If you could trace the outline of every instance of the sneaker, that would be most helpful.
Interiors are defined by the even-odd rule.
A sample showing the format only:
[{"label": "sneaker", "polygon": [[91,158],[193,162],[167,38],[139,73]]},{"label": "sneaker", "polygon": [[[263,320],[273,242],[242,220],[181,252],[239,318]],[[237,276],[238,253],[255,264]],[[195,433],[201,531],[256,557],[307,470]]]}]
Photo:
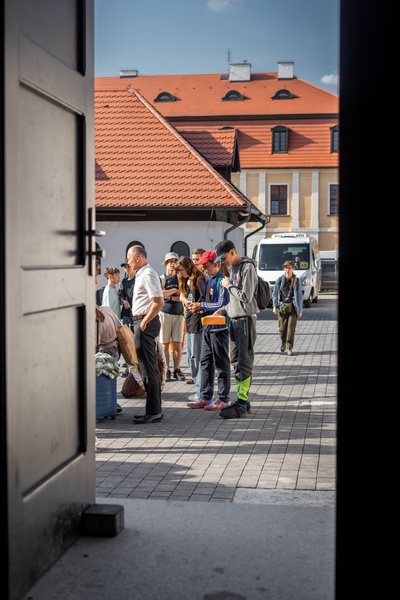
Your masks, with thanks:
[{"label": "sneaker", "polygon": [[239,418],[247,413],[247,408],[246,403],[241,403],[237,401],[237,402],[231,404],[219,412],[219,415],[224,418]]},{"label": "sneaker", "polygon": [[288,356],[292,356],[293,354],[293,353],[292,349],[288,347],[287,350],[287,354]]},{"label": "sneaker", "polygon": [[173,373],[173,378],[176,380],[181,381],[185,381],[185,379],[186,379],[181,370],[181,369],[177,368],[179,369],[175,369]]},{"label": "sneaker", "polygon": [[222,410],[228,406],[225,402],[218,399],[216,399],[208,404],[205,408],[205,410],[212,411]]},{"label": "sneaker", "polygon": [[171,370],[168,369],[167,372],[166,377],[166,381],[168,382],[172,380],[171,377]]},{"label": "sneaker", "polygon": [[122,408],[120,404],[118,402],[117,405],[117,413],[121,413],[122,412]]},{"label": "sneaker", "polygon": [[191,379],[187,379],[186,382],[188,384],[194,384],[194,380],[190,378]]},{"label": "sneaker", "polygon": [[280,349],[281,352],[285,352],[286,346],[285,348],[285,344],[286,343],[282,342]]},{"label": "sneaker", "polygon": [[[246,403],[247,414],[250,414],[251,412],[251,404],[248,400]],[[245,403],[244,399],[241,404],[243,405]],[[229,405],[227,403],[227,409]]]},{"label": "sneaker", "polygon": [[187,407],[191,408],[192,409],[203,409],[207,406],[212,403],[212,400],[211,400],[201,399],[203,400],[199,400],[192,402],[187,403]]}]

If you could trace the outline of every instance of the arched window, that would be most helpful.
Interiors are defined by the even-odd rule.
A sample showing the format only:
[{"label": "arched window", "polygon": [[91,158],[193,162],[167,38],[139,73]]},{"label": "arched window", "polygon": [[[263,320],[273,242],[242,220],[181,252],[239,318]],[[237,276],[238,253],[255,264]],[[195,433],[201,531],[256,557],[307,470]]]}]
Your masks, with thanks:
[{"label": "arched window", "polygon": [[191,256],[190,251],[190,249],[187,243],[182,241],[175,241],[171,246],[170,252],[175,252],[180,256],[186,256],[190,257]]},{"label": "arched window", "polygon": [[283,100],[296,98],[298,96],[296,96],[288,90],[286,89],[281,89],[276,92],[272,98],[272,99],[277,100]]},{"label": "arched window", "polygon": [[277,126],[272,129],[272,153],[288,153],[288,147],[289,129],[284,126]]},{"label": "arched window", "polygon": [[132,241],[126,246],[125,257],[130,247],[131,248],[133,246],[143,246],[141,247],[145,248],[144,244],[142,242],[138,241]]},{"label": "arched window", "polygon": [[227,93],[222,99],[224,101],[240,101],[244,100],[244,96],[239,92],[236,90],[232,90],[228,92]]},{"label": "arched window", "polygon": [[101,259],[103,256],[103,251],[98,243],[96,241],[96,271],[97,275],[100,275],[101,273]]},{"label": "arched window", "polygon": [[177,99],[177,97],[176,97],[170,93],[165,91],[161,92],[160,92],[154,100],[154,102],[175,102]]},{"label": "arched window", "polygon": [[340,151],[339,150],[339,127],[340,126],[336,125],[331,128],[331,151],[332,153]]}]

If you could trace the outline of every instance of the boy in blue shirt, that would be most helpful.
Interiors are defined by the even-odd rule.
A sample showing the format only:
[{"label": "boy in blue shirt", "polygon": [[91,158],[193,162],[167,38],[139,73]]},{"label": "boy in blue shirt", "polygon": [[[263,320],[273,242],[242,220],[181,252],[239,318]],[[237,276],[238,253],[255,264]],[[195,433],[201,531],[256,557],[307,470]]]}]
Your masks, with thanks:
[{"label": "boy in blue shirt", "polygon": [[[210,411],[218,411],[226,407],[229,403],[229,399],[231,380],[231,366],[229,356],[229,337],[228,324],[220,325],[204,325],[202,331],[202,344],[200,360],[201,376],[200,400],[186,404],[191,409],[203,408]],[[217,257],[216,251],[205,251],[195,265],[202,266],[206,277],[205,301],[191,303],[188,309],[192,312],[201,312],[203,316],[211,315],[229,303],[229,292],[221,285],[224,275],[214,261]],[[218,396],[213,401],[214,391],[214,380],[215,372],[217,370]]]}]

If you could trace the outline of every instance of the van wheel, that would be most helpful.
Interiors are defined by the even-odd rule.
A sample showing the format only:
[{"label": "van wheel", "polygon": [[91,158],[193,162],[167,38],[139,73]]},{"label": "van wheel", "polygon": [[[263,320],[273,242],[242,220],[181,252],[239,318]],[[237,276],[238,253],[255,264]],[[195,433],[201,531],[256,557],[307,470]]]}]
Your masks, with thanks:
[{"label": "van wheel", "polygon": [[318,296],[319,295],[315,296],[316,297],[312,299],[313,304],[314,303],[317,303],[318,301]]},{"label": "van wheel", "polygon": [[311,306],[311,301],[309,297],[308,299],[303,301],[304,307],[306,308],[310,308]]}]

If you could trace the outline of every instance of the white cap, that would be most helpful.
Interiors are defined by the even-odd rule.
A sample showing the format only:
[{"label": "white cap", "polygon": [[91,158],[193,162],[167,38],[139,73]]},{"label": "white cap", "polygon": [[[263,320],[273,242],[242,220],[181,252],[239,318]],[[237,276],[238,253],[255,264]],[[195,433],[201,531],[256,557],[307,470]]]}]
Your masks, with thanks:
[{"label": "white cap", "polygon": [[165,255],[165,258],[163,264],[165,266],[167,262],[168,261],[172,259],[178,260],[179,258],[178,254],[175,252],[170,252]]}]

